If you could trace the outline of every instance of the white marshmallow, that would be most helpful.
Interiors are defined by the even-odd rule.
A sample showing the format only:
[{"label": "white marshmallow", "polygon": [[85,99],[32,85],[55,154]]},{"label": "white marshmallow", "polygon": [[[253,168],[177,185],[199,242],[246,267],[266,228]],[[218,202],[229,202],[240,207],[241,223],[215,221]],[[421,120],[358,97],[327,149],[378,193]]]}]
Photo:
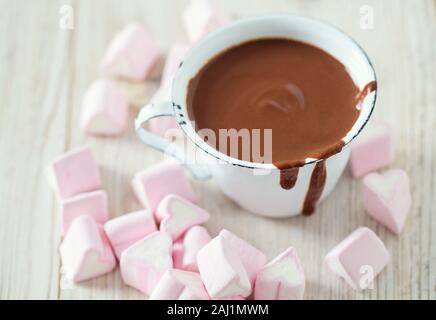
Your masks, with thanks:
[{"label": "white marshmallow", "polygon": [[218,236],[213,239],[198,252],[197,259],[198,267],[201,277],[210,297],[214,299],[240,295],[245,297],[251,294],[251,284],[247,273],[239,257],[221,236]]},{"label": "white marshmallow", "polygon": [[172,254],[172,240],[169,234],[157,231],[150,234],[143,239],[137,242],[122,252],[120,261],[121,273],[124,283],[137,289],[145,294],[150,295],[164,273],[173,267]]},{"label": "white marshmallow", "polygon": [[177,239],[187,230],[192,226],[204,223],[209,219],[209,213],[201,208],[178,196],[174,195],[167,195],[160,203],[156,211],[156,218],[161,219],[160,230],[169,233],[175,241]]},{"label": "white marshmallow", "polygon": [[200,276],[198,273],[191,272],[173,269],[170,269],[162,276],[150,297],[150,300],[209,300],[209,297],[205,289]]},{"label": "white marshmallow", "polygon": [[103,59],[101,65],[102,72],[106,75],[118,77],[126,79],[139,81],[145,78],[159,57],[160,53],[157,45],[153,40],[146,29],[141,25],[137,23],[130,23],[122,30],[117,34],[111,42]]},{"label": "white marshmallow", "polygon": [[292,300],[297,299],[299,300],[303,298],[305,287],[305,274],[295,249],[291,247],[262,268],[257,275],[254,293],[254,298],[257,300]]},{"label": "white marshmallow", "polygon": [[75,282],[79,282],[100,276],[113,270],[116,265],[116,261],[109,242],[104,233],[103,228],[99,225],[89,216],[83,215],[77,218],[73,221],[67,234],[60,247],[60,252],[62,264],[62,272],[66,278],[70,279]]},{"label": "white marshmallow", "polygon": [[116,86],[114,82],[108,79],[100,79],[93,83],[88,89],[85,94],[82,107],[81,121],[80,125],[82,130],[87,134],[99,136],[115,136],[123,133],[127,126],[129,112],[128,98],[126,92]]}]

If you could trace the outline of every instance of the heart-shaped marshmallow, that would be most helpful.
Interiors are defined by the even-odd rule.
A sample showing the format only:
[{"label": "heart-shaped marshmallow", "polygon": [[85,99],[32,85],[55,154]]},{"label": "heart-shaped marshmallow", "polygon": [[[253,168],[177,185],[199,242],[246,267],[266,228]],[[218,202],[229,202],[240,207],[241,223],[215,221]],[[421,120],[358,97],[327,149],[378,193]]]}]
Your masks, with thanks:
[{"label": "heart-shaped marshmallow", "polygon": [[150,295],[164,273],[173,267],[172,254],[172,240],[170,235],[160,231],[156,231],[143,238],[122,252],[120,261],[121,273],[124,283],[137,289],[147,295]]},{"label": "heart-shaped marshmallow", "polygon": [[117,258],[120,259],[122,252],[136,242],[151,233],[157,230],[157,227],[152,214],[149,210],[142,210],[122,215],[107,222],[104,226],[104,228],[115,252]]},{"label": "heart-shaped marshmallow", "polygon": [[112,39],[101,63],[101,68],[104,74],[121,78],[138,81],[143,80],[151,70],[153,66],[158,59],[160,54],[158,46],[143,26],[137,23],[130,23]]},{"label": "heart-shaped marshmallow", "polygon": [[240,238],[231,232],[223,228],[219,235],[222,236],[232,249],[239,256],[248,275],[252,286],[254,286],[254,282],[257,274],[260,270],[266,263],[267,259],[265,255],[261,251],[250,244],[246,241]]},{"label": "heart-shaped marshmallow", "polygon": [[368,214],[391,230],[393,232],[397,234],[401,233],[411,206],[411,195],[408,175],[405,171],[398,169],[393,169],[381,174],[377,173],[372,173],[365,176],[363,180],[363,200],[364,206]]},{"label": "heart-shaped marshmallow", "polygon": [[150,300],[209,300],[209,297],[205,289],[199,274],[197,273],[174,269],[170,269],[162,276],[150,297]]},{"label": "heart-shaped marshmallow", "polygon": [[60,252],[62,264],[63,275],[74,282],[79,282],[100,276],[113,270],[116,265],[116,260],[113,254],[111,247],[102,227],[95,222],[90,216],[82,215],[77,218],[73,221],[65,238],[60,247]]},{"label": "heart-shaped marshmallow", "polygon": [[210,217],[208,212],[186,200],[176,195],[168,195],[160,203],[156,211],[156,217],[161,220],[160,226],[160,230],[169,233],[175,241],[177,239],[188,229],[193,226],[205,223]]},{"label": "heart-shaped marshmallow", "polygon": [[213,239],[198,252],[197,257],[198,268],[202,279],[208,293],[211,298],[222,298],[241,295],[239,296],[247,297],[251,292],[251,285],[250,280],[239,256],[224,238],[219,235]]},{"label": "heart-shaped marshmallow", "polygon": [[257,300],[299,300],[303,298],[305,287],[305,274],[295,249],[291,247],[286,250],[281,254],[262,268],[257,275],[255,284],[254,297]]},{"label": "heart-shaped marshmallow", "polygon": [[216,0],[191,0],[189,5],[184,12],[182,19],[184,25],[189,39],[192,43],[196,42],[212,31],[231,21],[230,18],[219,12],[219,9]]},{"label": "heart-shaped marshmallow", "polygon": [[123,133],[127,125],[128,119],[128,111],[129,109],[127,93],[120,88],[119,89],[111,79],[100,79],[95,82],[89,87],[84,96],[82,108],[81,121],[80,125],[82,130],[87,134],[99,136],[115,136]]},{"label": "heart-shaped marshmallow", "polygon": [[183,240],[183,254],[180,265],[181,269],[194,272],[198,272],[197,257],[198,252],[208,243],[210,242],[211,238],[206,228],[202,226],[194,226],[185,233]]}]

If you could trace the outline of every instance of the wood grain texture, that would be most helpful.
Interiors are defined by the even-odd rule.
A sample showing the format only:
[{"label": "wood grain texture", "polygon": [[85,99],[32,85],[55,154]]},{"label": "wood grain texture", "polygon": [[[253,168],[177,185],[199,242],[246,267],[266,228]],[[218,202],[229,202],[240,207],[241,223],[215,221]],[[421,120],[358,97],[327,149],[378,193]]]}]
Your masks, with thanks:
[{"label": "wood grain texture", "polygon": [[[0,183],[0,299],[144,299],[140,293],[123,285],[118,271],[71,288],[61,285],[58,247],[61,240],[59,230],[60,219],[57,204],[43,176],[43,168],[58,154],[84,144],[91,145],[101,166],[104,188],[109,193],[111,218],[141,207],[131,192],[130,181],[134,173],[161,160],[161,155],[141,145],[135,136],[132,127],[119,139],[98,139],[85,136],[77,129],[83,91],[99,75],[98,64],[108,42],[115,32],[128,22],[135,20],[145,23],[164,51],[175,41],[187,41],[180,20],[180,14],[188,1],[101,0],[85,1],[24,1],[0,0],[0,7]],[[436,220],[433,207],[436,197],[436,140],[433,135],[436,124],[436,5],[434,1],[399,1],[323,0],[297,1],[221,0],[223,11],[243,16],[280,12],[310,16],[332,23],[348,33],[364,47],[374,63],[379,82],[379,94],[375,117],[392,124],[396,140],[396,157],[392,167],[404,168],[410,174],[413,191],[413,207],[402,236],[395,236],[364,213],[360,195],[360,181],[352,180],[348,172],[343,175],[334,191],[320,206],[314,216],[274,220],[257,217],[243,210],[226,198],[213,182],[193,182],[201,206],[210,211],[212,217],[207,226],[213,236],[223,228],[228,228],[260,248],[271,258],[290,245],[296,247],[306,270],[307,280],[306,299],[436,299]],[[358,226],[368,226],[378,234],[391,252],[391,263],[377,279],[374,290],[355,292],[323,266],[323,258],[330,249]],[[131,122],[141,104],[145,104],[158,85],[159,73],[159,68],[146,83],[122,85],[129,89],[132,105]],[[72,4],[75,15],[75,25],[72,31],[59,29],[59,8],[65,4]],[[374,29],[360,29],[360,7],[370,5],[374,10]]]}]

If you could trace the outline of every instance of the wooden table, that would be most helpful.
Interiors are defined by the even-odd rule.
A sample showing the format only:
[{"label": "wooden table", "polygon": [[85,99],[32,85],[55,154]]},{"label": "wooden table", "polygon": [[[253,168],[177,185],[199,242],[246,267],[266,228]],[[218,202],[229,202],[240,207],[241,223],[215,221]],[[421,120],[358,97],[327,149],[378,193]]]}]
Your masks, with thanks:
[{"label": "wooden table", "polygon": [[[60,219],[57,203],[44,178],[43,169],[56,156],[72,148],[86,144],[91,145],[101,166],[104,189],[109,193],[111,218],[141,207],[130,189],[130,181],[134,173],[161,160],[161,155],[143,146],[135,136],[132,125],[125,135],[117,139],[98,139],[85,136],[77,129],[83,91],[99,75],[98,63],[109,41],[116,31],[132,20],[138,20],[146,24],[164,50],[176,41],[187,41],[179,17],[188,1],[107,1],[25,1],[1,0],[0,5],[0,182],[0,299],[30,298],[45,299],[143,299],[142,294],[122,284],[119,270],[71,288],[61,283],[58,247],[61,240],[59,231]],[[213,236],[222,228],[228,228],[260,248],[271,258],[291,245],[297,248],[307,275],[306,299],[436,299],[436,221],[434,205],[436,200],[436,104],[436,1],[348,1],[309,0],[294,1],[222,0],[223,11],[244,16],[282,12],[315,17],[331,23],[346,31],[366,49],[375,65],[379,81],[379,96],[375,116],[392,124],[397,143],[395,160],[392,166],[405,169],[410,175],[413,192],[413,206],[402,236],[395,236],[365,214],[360,196],[361,181],[351,179],[349,172],[344,174],[331,196],[320,205],[314,216],[272,220],[255,216],[243,210],[226,198],[212,182],[193,182],[201,206],[210,211],[212,217],[207,226]],[[373,290],[355,292],[323,266],[323,258],[330,249],[358,226],[368,226],[380,236],[391,253],[391,262],[377,279]],[[131,120],[157,87],[160,71],[158,67],[156,73],[145,83],[125,85],[129,88],[132,103]],[[63,4],[70,4],[74,9],[74,30],[64,30],[59,27],[60,9]],[[368,4],[374,13],[374,29],[361,29],[360,24],[363,13],[368,11]]]}]

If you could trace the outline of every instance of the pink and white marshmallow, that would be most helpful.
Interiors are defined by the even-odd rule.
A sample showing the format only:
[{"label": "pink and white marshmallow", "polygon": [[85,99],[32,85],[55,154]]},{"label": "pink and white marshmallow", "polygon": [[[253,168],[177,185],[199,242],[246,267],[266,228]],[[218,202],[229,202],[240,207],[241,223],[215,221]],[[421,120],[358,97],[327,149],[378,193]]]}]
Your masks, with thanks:
[{"label": "pink and white marshmallow", "polygon": [[179,66],[189,49],[189,46],[182,44],[177,43],[172,46],[169,51],[167,56],[163,70],[161,81],[161,86],[171,83],[177,70],[178,70]]},{"label": "pink and white marshmallow", "polygon": [[130,23],[116,35],[110,43],[108,48],[101,63],[101,69],[104,74],[125,79],[139,81],[144,79],[148,74],[160,56],[160,51],[157,45],[148,32],[143,26],[137,23]]},{"label": "pink and white marshmallow", "polygon": [[213,299],[223,298],[237,296],[247,297],[251,294],[252,288],[250,280],[246,270],[239,256],[229,244],[222,236],[218,236],[213,239],[200,250],[197,255],[197,261],[200,274],[209,296]]},{"label": "pink and white marshmallow", "polygon": [[229,296],[231,297],[227,297],[215,299],[212,300],[225,300],[230,301],[243,300],[247,300],[243,297],[239,296]]},{"label": "pink and white marshmallow", "polygon": [[[149,103],[157,103],[165,101],[170,101],[171,99],[172,80],[181,62],[189,48],[188,46],[181,44],[175,44],[170,48],[164,67],[162,75],[160,87],[152,97]],[[150,131],[163,137],[169,138],[180,134],[180,128],[174,116],[169,116],[167,117],[158,117],[154,118],[149,121],[149,129]]]},{"label": "pink and white marshmallow", "polygon": [[231,19],[219,12],[218,4],[216,0],[191,0],[188,7],[185,10],[183,14],[182,20],[189,39],[192,43],[196,42],[212,31],[228,23]]},{"label": "pink and white marshmallow", "polygon": [[113,270],[116,265],[116,260],[114,256],[109,242],[104,233],[103,228],[99,225],[89,216],[83,215],[75,219],[71,225],[69,231],[60,247],[60,252],[62,264],[62,272],[65,277],[75,282],[79,282],[103,275]]},{"label": "pink and white marshmallow", "polygon": [[98,224],[104,224],[108,218],[108,201],[106,192],[102,190],[94,191],[80,194],[76,196],[61,201],[62,223],[62,227],[61,229],[62,235],[65,235],[68,231],[72,222],[79,216],[83,215],[87,215],[93,218]]},{"label": "pink and white marshmallow", "polygon": [[173,249],[172,253],[173,263],[173,267],[176,269],[184,269],[183,266],[184,247],[183,242],[183,237],[182,237],[173,242]]},{"label": "pink and white marshmallow", "polygon": [[170,269],[163,275],[150,296],[150,300],[209,300],[209,297],[205,289],[199,274],[197,273],[174,269]]},{"label": "pink and white marshmallow", "polygon": [[208,212],[192,203],[176,195],[171,194],[165,197],[160,203],[156,210],[156,216],[159,221],[160,219],[160,230],[169,233],[172,237],[174,241],[184,234],[186,230],[196,225],[202,224],[209,220],[210,216]]},{"label": "pink and white marshmallow", "polygon": [[170,235],[163,232],[157,231],[150,234],[137,242],[122,252],[120,263],[121,273],[124,283],[137,289],[146,295],[150,295],[164,273],[173,267],[172,254],[172,240]]},{"label": "pink and white marshmallow", "polygon": [[386,123],[376,122],[367,126],[352,144],[351,148],[350,163],[352,173],[355,178],[361,177],[370,172],[381,168],[391,163],[394,157],[393,141],[390,128]]},{"label": "pink and white marshmallow", "polygon": [[127,126],[129,111],[128,99],[127,94],[110,79],[100,79],[93,83],[87,90],[84,97],[80,125],[82,130],[89,135],[104,136],[114,136],[119,135],[124,132]]},{"label": "pink and white marshmallow", "polygon": [[389,253],[384,244],[373,231],[366,227],[362,227],[355,230],[326,255],[325,260],[328,267],[335,273],[344,279],[349,285],[355,289],[365,289],[371,286],[375,278],[385,267],[389,260]]},{"label": "pink and white marshmallow", "polygon": [[138,199],[143,206],[154,212],[155,212],[159,204],[164,197],[170,194],[175,194],[191,202],[195,202],[195,197],[184,169],[179,163],[172,161],[166,161],[138,173],[137,173],[132,181],[132,187]]},{"label": "pink and white marshmallow", "polygon": [[405,224],[406,219],[411,207],[411,196],[409,178],[405,171],[398,169],[392,169],[381,174],[377,173],[371,173],[365,176],[363,180],[363,203],[366,210],[369,215],[384,225],[394,233],[400,234]]},{"label": "pink and white marshmallow", "polygon": [[256,277],[256,276],[263,266],[266,264],[267,260],[266,256],[258,249],[253,246],[246,241],[240,238],[231,232],[225,229],[223,229],[219,234],[229,245],[232,250],[237,253],[240,258],[247,273],[253,287]]},{"label": "pink and white marshmallow", "polygon": [[157,227],[152,213],[148,210],[140,210],[142,211],[131,212],[115,218],[105,223],[104,228],[107,235],[111,243],[117,258],[120,259],[121,255],[124,250],[149,234],[157,230]]},{"label": "pink and white marshmallow", "polygon": [[65,199],[82,193],[96,190],[101,188],[101,183],[99,171],[93,154],[89,147],[83,147],[68,152],[62,155],[52,162],[46,170],[47,177],[52,188],[60,199]]},{"label": "pink and white marshmallow", "polygon": [[254,295],[254,299],[259,300],[299,300],[303,299],[305,288],[305,275],[299,258],[295,249],[290,247],[277,257],[262,268],[257,275],[255,284]]},{"label": "pink and white marshmallow", "polygon": [[[194,272],[198,272],[197,257],[198,252],[208,243],[212,240],[207,229],[202,226],[194,226],[186,231],[183,239],[182,250],[183,254],[181,256],[178,261],[179,268],[185,270]],[[173,254],[174,257],[174,251]]]},{"label": "pink and white marshmallow", "polygon": [[[175,117],[171,116],[164,116],[150,119],[149,124],[149,130],[154,133],[165,138],[170,139],[173,137],[177,137],[181,134],[181,130],[179,125]],[[151,98],[150,103],[155,104],[160,102],[169,101],[171,100],[171,83],[167,83],[162,85]]]}]

